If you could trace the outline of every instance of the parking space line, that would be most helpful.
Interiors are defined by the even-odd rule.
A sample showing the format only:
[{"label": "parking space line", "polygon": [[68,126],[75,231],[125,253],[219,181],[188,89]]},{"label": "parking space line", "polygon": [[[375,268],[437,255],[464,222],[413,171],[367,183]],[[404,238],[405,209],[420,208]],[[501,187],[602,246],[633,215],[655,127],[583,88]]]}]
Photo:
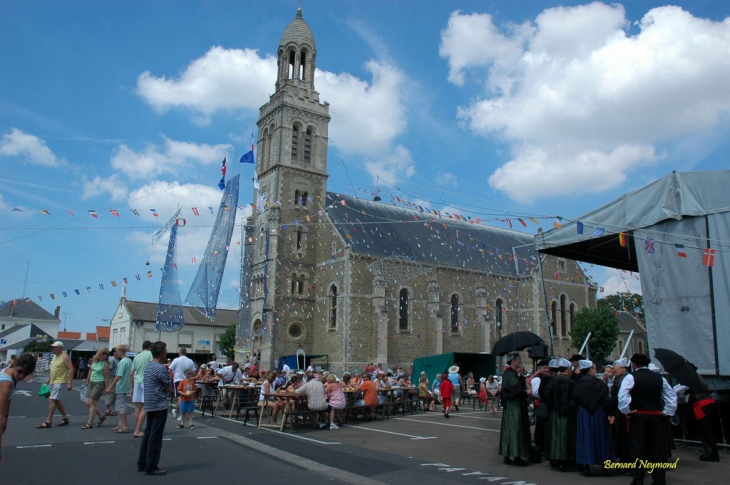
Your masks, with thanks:
[{"label": "parking space line", "polygon": [[281,435],[313,442],[320,444],[327,445],[338,445],[342,442],[330,442],[318,440],[311,438],[304,437],[297,434],[289,434],[279,431],[275,429],[265,428],[259,428],[262,430],[268,431],[273,433],[277,433]]},{"label": "parking space line", "polygon": [[400,433],[389,431],[365,427],[361,426],[356,427],[352,427],[351,429],[358,429],[371,431],[378,432],[395,435],[407,437],[413,440],[435,439],[438,437],[430,437],[418,436]]},{"label": "parking space line", "polygon": [[114,444],[115,442],[114,440],[108,440],[110,441],[105,441],[87,442],[82,443],[85,445],[106,444]]},{"label": "parking space line", "polygon": [[403,421],[407,421],[416,422],[422,424],[426,424],[443,426],[470,429],[476,430],[491,431],[499,433],[501,431],[493,429],[469,426],[465,426],[453,424],[432,422],[430,421],[419,420],[406,418],[394,418]]},{"label": "parking space line", "polygon": [[38,445],[22,445],[16,446],[16,449],[38,448],[45,447],[52,447],[52,444],[42,444]]}]

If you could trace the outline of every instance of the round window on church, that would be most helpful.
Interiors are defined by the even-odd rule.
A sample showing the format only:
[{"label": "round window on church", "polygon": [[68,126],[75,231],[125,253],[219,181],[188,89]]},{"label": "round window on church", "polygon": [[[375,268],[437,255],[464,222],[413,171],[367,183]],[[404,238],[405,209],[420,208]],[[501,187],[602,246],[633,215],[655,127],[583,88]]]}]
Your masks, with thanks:
[{"label": "round window on church", "polygon": [[293,323],[289,325],[287,332],[290,339],[294,341],[298,341],[304,338],[305,334],[305,328],[299,323]]}]

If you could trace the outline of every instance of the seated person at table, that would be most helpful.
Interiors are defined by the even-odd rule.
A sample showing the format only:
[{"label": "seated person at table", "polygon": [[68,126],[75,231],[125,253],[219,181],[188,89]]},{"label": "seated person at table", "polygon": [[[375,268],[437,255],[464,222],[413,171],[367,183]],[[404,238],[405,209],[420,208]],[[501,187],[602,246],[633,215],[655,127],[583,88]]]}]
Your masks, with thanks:
[{"label": "seated person at table", "polygon": [[480,382],[478,396],[479,397],[482,404],[487,404],[488,402],[487,386],[486,382],[486,378],[482,377],[481,379],[480,377]]},{"label": "seated person at table", "polygon": [[[385,374],[379,372],[377,376],[377,380],[375,383],[378,390],[385,389],[390,387],[386,379]],[[387,399],[387,395],[384,393],[378,393],[378,404],[381,405],[386,403]]]},{"label": "seated person at table", "polygon": [[365,372],[362,376],[362,380],[358,388],[363,393],[363,397],[354,403],[354,407],[360,408],[358,407],[369,408],[365,410],[365,415],[367,419],[372,419],[373,417],[369,409],[378,406],[378,394],[376,386],[370,379],[370,375]]},{"label": "seated person at table", "polygon": [[361,375],[360,373],[356,373],[352,375],[351,384],[351,386],[356,387],[361,383]]},{"label": "seated person at table", "polygon": [[435,398],[432,393],[428,389],[428,380],[425,374],[421,376],[418,388],[418,392],[419,398],[427,401],[429,405],[426,411],[435,411],[434,407],[435,403]]},{"label": "seated person at table", "polygon": [[[338,429],[339,427],[334,423],[335,411],[344,409],[346,406],[346,399],[341,384],[337,380],[334,374],[328,374],[326,378],[325,393],[326,398],[331,408],[329,417],[330,423],[330,429]],[[340,423],[343,421],[339,418]]]},{"label": "seated person at table", "polygon": [[345,372],[342,377],[341,384],[342,387],[345,388],[353,387],[352,377],[350,373],[349,372]]},{"label": "seated person at table", "polygon": [[[240,371],[238,363],[234,362],[232,365],[221,368],[217,373],[220,378],[218,386],[239,385],[243,377]],[[225,409],[228,410],[230,406],[231,399],[234,395],[235,390],[221,389]]]},{"label": "seated person at table", "polygon": [[473,373],[474,372],[469,372],[468,375],[466,382],[466,387],[465,391],[469,393],[470,394],[476,394],[475,383],[475,379]]},{"label": "seated person at table", "polygon": [[[310,411],[320,411],[329,413],[332,409],[325,399],[324,385],[317,379],[311,379],[295,391],[298,395],[305,394],[307,401],[307,406]],[[328,425],[323,422],[317,424],[320,429],[324,428]]]},{"label": "seated person at table", "polygon": [[285,371],[283,370],[281,371],[280,371],[278,376],[274,382],[274,386],[277,390],[286,383],[287,379],[287,375]]},{"label": "seated person at table", "polygon": [[[488,398],[495,398],[499,396],[501,388],[499,381],[497,380],[497,376],[492,376],[490,375],[486,383],[487,393]],[[492,404],[488,407],[490,411],[494,411],[494,406]],[[492,403],[497,399],[492,399],[491,403]]]},{"label": "seated person at table", "polygon": [[392,387],[396,386],[397,382],[397,378],[393,377],[392,372],[388,371],[386,375],[386,379],[385,379],[388,385],[388,387]]},{"label": "seated person at table", "polygon": [[271,370],[267,375],[267,377],[261,389],[260,400],[261,403],[266,402],[266,406],[272,413],[273,422],[276,423],[278,414],[284,407],[285,403],[281,401],[274,396],[265,396],[265,394],[274,394],[275,392],[274,382],[276,378],[276,374]]}]

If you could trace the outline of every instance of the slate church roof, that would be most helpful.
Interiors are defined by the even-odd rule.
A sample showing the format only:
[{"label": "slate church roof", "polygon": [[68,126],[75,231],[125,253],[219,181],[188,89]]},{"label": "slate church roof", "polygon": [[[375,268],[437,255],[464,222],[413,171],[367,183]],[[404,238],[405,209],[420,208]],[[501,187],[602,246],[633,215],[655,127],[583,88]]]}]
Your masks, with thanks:
[{"label": "slate church roof", "polygon": [[536,268],[538,255],[534,248],[534,237],[529,234],[470,222],[415,209],[400,207],[351,196],[328,192],[325,212],[338,232],[351,247],[353,252],[376,258],[403,256],[424,264],[451,267],[457,269],[481,271],[508,276],[526,275]]}]

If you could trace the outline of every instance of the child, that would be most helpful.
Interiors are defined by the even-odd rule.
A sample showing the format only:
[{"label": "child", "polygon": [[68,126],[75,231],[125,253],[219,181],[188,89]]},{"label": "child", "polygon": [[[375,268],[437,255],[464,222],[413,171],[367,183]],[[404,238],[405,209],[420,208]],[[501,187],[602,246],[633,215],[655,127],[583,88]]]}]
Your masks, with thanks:
[{"label": "child", "polygon": [[184,369],[184,379],[178,384],[178,393],[180,404],[180,409],[181,419],[180,423],[177,427],[181,429],[185,427],[186,416],[189,421],[189,425],[190,429],[195,429],[193,424],[194,404],[196,388],[195,376],[192,369]]},{"label": "child", "polygon": [[440,395],[443,403],[443,412],[445,417],[449,419],[449,411],[451,407],[452,403],[452,397],[454,386],[450,379],[444,378],[441,382],[439,386]]}]

